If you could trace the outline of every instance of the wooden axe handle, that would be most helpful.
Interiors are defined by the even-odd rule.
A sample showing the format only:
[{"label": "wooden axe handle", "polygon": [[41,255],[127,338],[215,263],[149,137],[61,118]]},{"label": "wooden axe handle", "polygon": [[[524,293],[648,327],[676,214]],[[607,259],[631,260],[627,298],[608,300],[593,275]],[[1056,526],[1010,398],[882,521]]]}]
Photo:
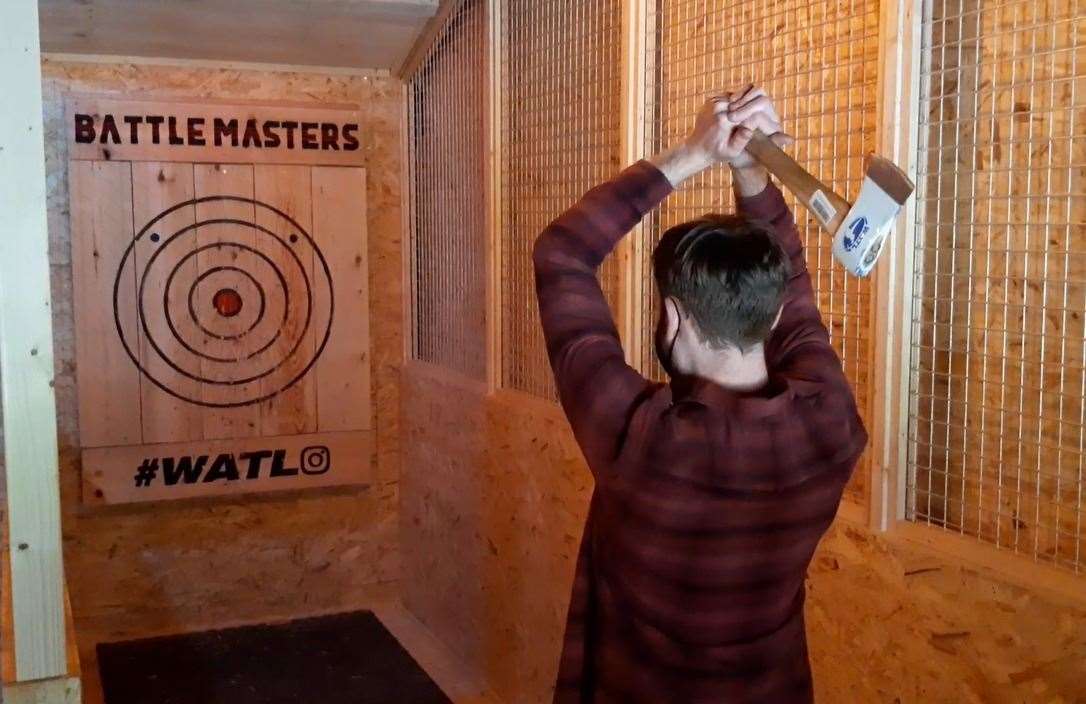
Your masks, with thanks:
[{"label": "wooden axe handle", "polygon": [[820,225],[831,235],[835,235],[851,207],[849,203],[838,195],[834,191],[808,172],[761,131],[756,129],[746,149],[756,159],[797,197],[815,216]]}]

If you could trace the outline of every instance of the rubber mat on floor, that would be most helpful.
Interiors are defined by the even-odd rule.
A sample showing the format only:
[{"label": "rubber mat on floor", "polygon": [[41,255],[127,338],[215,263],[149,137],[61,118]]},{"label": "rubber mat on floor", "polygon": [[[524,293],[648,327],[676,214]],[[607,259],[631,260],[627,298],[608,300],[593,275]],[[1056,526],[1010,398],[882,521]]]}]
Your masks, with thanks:
[{"label": "rubber mat on floor", "polygon": [[371,612],[355,612],[288,622],[97,645],[99,665],[105,704],[452,704],[445,695]]}]

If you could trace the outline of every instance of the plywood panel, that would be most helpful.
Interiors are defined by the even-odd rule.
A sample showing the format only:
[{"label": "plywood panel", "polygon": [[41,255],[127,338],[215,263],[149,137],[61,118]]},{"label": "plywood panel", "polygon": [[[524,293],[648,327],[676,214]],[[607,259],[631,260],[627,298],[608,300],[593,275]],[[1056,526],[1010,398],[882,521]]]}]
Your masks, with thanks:
[{"label": "plywood panel", "polygon": [[[215,358],[201,360],[200,372],[218,384],[203,384],[202,400],[206,403],[228,403],[238,397],[259,398],[260,382],[254,381],[239,385],[226,385],[223,380],[245,378],[247,372],[256,370],[255,364],[244,358],[240,347],[231,340],[218,340],[206,334],[201,337],[202,349]],[[253,229],[242,224],[218,223],[197,228],[196,241],[199,247],[230,242],[230,246],[203,250],[197,256],[198,270],[201,276],[217,267],[236,267],[243,270],[255,270],[257,259],[252,250],[256,245]],[[253,166],[197,164],[195,168],[196,197],[231,196],[252,200],[254,192]],[[236,438],[257,435],[260,428],[260,409],[256,403],[229,408],[206,407],[203,413],[204,438]],[[256,215],[253,204],[235,200],[202,202],[196,205],[197,220],[201,222],[212,220],[235,220],[250,224]],[[243,334],[246,328],[246,319],[239,315],[232,321],[221,321],[216,333],[231,336]],[[212,315],[212,307],[206,299],[194,302],[198,309]]]},{"label": "plywood panel", "polygon": [[168,500],[256,492],[266,492],[360,483],[372,475],[373,437],[368,431],[200,441],[196,443],[176,443],[91,449],[83,453],[83,482],[86,501],[92,504],[119,504],[157,500]]},{"label": "plywood panel", "polygon": [[[50,248],[56,355],[34,357],[47,375],[55,369],[61,485],[66,531],[71,541],[64,560],[87,659],[92,658],[94,640],[121,639],[186,628],[213,628],[227,620],[263,621],[317,611],[341,611],[370,605],[377,594],[391,594],[399,573],[400,552],[396,535],[400,457],[398,428],[399,362],[402,357],[400,282],[400,220],[402,82],[378,75],[148,64],[127,62],[104,63],[46,58],[43,62],[45,104],[26,105],[45,115]],[[361,133],[371,136],[365,156],[373,171],[368,181],[371,276],[382,295],[371,302],[371,339],[375,360],[388,372],[373,376],[377,425],[379,478],[368,487],[278,493],[258,498],[246,496],[102,510],[80,508],[81,487],[71,289],[65,101],[67,93],[161,94],[165,91],[198,103],[209,97],[228,101],[354,104],[360,110]],[[36,477],[45,470],[40,460],[30,464]],[[268,589],[272,585],[290,585],[290,589]],[[31,628],[42,625],[31,615]]]},{"label": "plywood panel", "polygon": [[[161,162],[132,163],[133,217],[137,236],[133,253],[137,291],[141,282],[149,313],[138,323],[149,332],[139,336],[141,366],[149,372],[141,381],[141,416],[144,443],[201,439],[203,435],[202,408],[167,390],[173,390],[191,398],[200,398],[199,383],[185,376],[164,360],[175,359],[184,352],[178,338],[171,333],[164,316],[156,314],[162,310],[161,296],[167,296],[169,308],[182,311],[187,305],[186,290],[179,286],[166,288],[170,268],[162,267],[145,268],[147,263],[164,239],[195,224],[195,207],[190,204],[160,217],[163,212],[194,199],[194,176],[192,165]],[[197,276],[197,261],[192,259],[178,267],[177,279],[191,281]],[[175,319],[174,324],[182,329],[179,334],[193,340],[196,334],[186,314]],[[149,343],[149,335],[154,337],[161,354]]]},{"label": "plywood panel", "polygon": [[[75,161],[70,163],[70,182],[74,297],[82,303],[76,310],[76,336],[81,444],[90,447],[140,442],[142,438],[140,411],[140,373],[116,332],[118,328],[136,331],[135,275],[118,280],[118,265],[133,236],[131,167],[128,163],[86,162]],[[138,354],[138,348],[133,344],[131,353]],[[102,379],[112,379],[107,386]]]},{"label": "plywood panel", "polygon": [[[372,424],[368,313],[369,307],[366,210],[365,190],[366,172],[360,169],[314,167],[312,172],[314,237],[327,262],[335,289],[334,316],[330,336],[317,365],[318,428],[322,431],[368,429]],[[318,300],[317,311],[330,309],[324,302]],[[323,328],[318,317],[318,329]]]},{"label": "plywood panel", "polygon": [[[315,291],[320,283],[313,283],[313,250],[305,243],[312,231],[311,182],[310,168],[298,166],[255,166],[255,191],[257,200],[278,210],[295,222],[291,223],[263,208],[257,210],[255,222],[288,243],[301,261],[300,270],[288,250],[267,248],[267,254],[286,279],[287,289],[293,292]],[[314,432],[317,426],[316,383],[314,375],[306,372],[315,352],[317,329],[311,316],[290,314],[281,334],[269,350],[271,356],[283,359],[281,372],[261,381],[261,396],[272,396],[261,403],[261,433],[268,435]],[[281,390],[280,373],[292,379],[301,375],[291,386]],[[301,296],[291,296],[291,300],[304,304],[313,312],[312,300],[303,301]],[[304,232],[297,232],[293,224],[297,224]]]},{"label": "plywood panel", "polygon": [[112,96],[72,96],[67,106],[67,131],[70,159],[150,161],[359,165],[364,163],[363,136],[359,133],[358,113],[347,110],[316,109],[277,105],[231,105],[169,101],[145,101],[119,100]]}]

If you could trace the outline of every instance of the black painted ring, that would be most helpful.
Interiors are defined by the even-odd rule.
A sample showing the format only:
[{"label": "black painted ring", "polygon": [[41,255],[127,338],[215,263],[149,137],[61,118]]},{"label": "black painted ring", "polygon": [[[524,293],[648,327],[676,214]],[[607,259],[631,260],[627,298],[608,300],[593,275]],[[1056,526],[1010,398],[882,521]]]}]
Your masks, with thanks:
[{"label": "black painted ring", "polygon": [[[270,399],[308,374],[327,346],[335,311],[334,288],[329,266],[323,254],[310,235],[291,217],[275,207],[250,198],[221,196],[206,196],[177,203],[150,220],[134,237],[122,254],[113,288],[113,299],[115,327],[122,345],[131,360],[146,378],[165,393],[187,402],[206,407],[225,408],[245,406]],[[211,402],[179,392],[155,377],[141,363],[138,355],[125,337],[120,314],[120,286],[127,263],[134,255],[134,249],[137,242],[165,217],[183,208],[211,202],[233,202],[247,204],[273,212],[291,224],[294,229],[310,246],[320,265],[320,271],[328,288],[327,319],[323,334],[312,356],[301,370],[285,383],[267,393],[237,401],[223,402]],[[247,225],[252,224],[235,220],[221,220],[201,223],[224,222]]]},{"label": "black painted ring", "polygon": [[[226,341],[233,341],[240,340],[250,333],[262,321],[266,306],[266,301],[264,289],[256,279],[248,272],[238,267],[230,266],[215,266],[200,274],[193,282],[189,289],[187,297],[188,308],[190,316],[200,330],[210,337]],[[259,304],[257,314],[252,323],[242,332],[235,335],[220,335],[210,330],[202,321],[196,309],[194,302],[196,288],[204,279],[220,271],[235,271],[250,281],[258,294]],[[167,307],[167,316],[169,312]]]}]

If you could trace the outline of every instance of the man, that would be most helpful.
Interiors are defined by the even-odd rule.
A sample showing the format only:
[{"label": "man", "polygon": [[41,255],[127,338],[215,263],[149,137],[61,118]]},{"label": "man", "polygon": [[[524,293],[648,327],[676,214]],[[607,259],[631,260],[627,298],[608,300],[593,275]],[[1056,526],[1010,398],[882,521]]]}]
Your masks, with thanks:
[{"label": "man", "polygon": [[[752,87],[742,93],[713,99],[700,111],[693,131],[683,144],[635,165],[588,193],[540,235],[533,254],[542,322],[560,399],[596,482],[578,563],[555,697],[555,702],[766,703],[811,702],[813,697],[803,618],[805,572],[817,543],[834,518],[844,488],[867,439],[853,396],[819,315],[795,222],[776,186],[744,150],[756,127],[780,144],[788,143],[768,96]],[[737,198],[738,215],[709,215],[666,232],[654,254],[654,274],[661,298],[656,354],[671,378],[670,385],[652,384],[626,365],[614,323],[596,277],[597,268],[623,235],[686,179],[715,164],[730,163]]]}]

